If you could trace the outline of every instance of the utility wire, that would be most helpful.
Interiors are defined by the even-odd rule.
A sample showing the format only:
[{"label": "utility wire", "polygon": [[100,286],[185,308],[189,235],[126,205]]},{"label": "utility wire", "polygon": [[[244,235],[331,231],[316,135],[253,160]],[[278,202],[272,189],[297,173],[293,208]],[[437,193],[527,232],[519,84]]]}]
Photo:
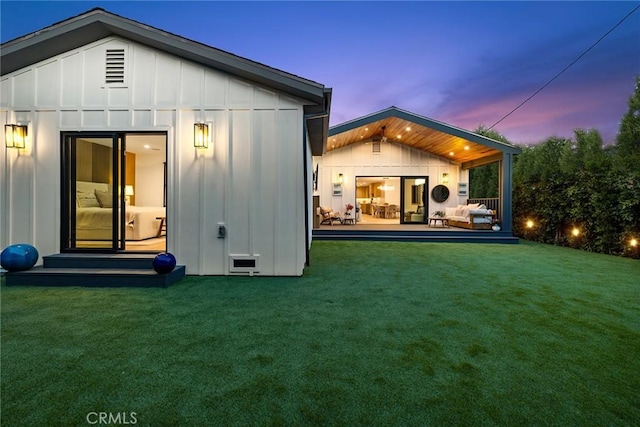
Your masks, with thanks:
[{"label": "utility wire", "polygon": [[580,55],[573,61],[546,83],[512,110],[488,128],[490,130],[511,115],[548,86],[555,80],[583,57],[619,26],[636,11],[640,8],[640,4],[639,4],[632,10],[615,25]]}]

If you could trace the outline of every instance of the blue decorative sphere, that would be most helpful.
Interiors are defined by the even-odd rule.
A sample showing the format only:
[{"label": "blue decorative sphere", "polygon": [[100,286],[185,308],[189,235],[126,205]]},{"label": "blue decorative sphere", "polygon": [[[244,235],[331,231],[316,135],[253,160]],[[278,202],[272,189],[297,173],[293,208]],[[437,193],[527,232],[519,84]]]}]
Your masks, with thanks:
[{"label": "blue decorative sphere", "polygon": [[37,249],[31,245],[22,243],[8,246],[0,253],[0,265],[9,272],[16,271],[22,271],[30,269],[37,263],[39,256]]},{"label": "blue decorative sphere", "polygon": [[163,252],[156,255],[153,261],[153,267],[156,272],[160,274],[167,274],[171,272],[175,268],[176,264],[176,259],[173,254],[167,252]]}]

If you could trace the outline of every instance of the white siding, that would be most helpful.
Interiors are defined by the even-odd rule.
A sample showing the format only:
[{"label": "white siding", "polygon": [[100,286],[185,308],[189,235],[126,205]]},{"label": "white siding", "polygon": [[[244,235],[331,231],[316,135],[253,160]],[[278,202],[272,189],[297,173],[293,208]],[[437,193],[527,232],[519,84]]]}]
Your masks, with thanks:
[{"label": "white siding", "polygon": [[[302,136],[303,102],[266,89],[127,40],[111,37],[2,77],[0,111],[3,123],[29,122],[28,147],[24,150],[0,150],[0,246],[21,242],[33,242],[43,256],[58,252],[60,243],[60,131],[159,131],[167,133],[168,146],[167,155],[169,180],[168,207],[168,248],[187,269],[187,274],[230,274],[230,255],[259,256],[259,275],[302,275],[305,257],[303,141]],[[125,84],[104,84],[106,48],[125,48]],[[200,121],[210,122],[213,142],[207,150],[197,151],[193,146],[193,124]],[[227,238],[218,238],[218,222],[226,226]],[[136,193],[139,201],[145,197]]]},{"label": "white siding", "polygon": [[[357,143],[332,151],[321,157],[315,157],[313,162],[319,164],[318,194],[320,198],[320,205],[343,211],[346,204],[350,203],[355,205],[356,195],[356,177],[375,176],[391,177],[402,176],[429,176],[429,195],[434,186],[439,185],[443,173],[449,173],[449,181],[447,185],[452,194],[446,203],[440,204],[430,199],[429,206],[430,211],[440,210],[447,206],[455,206],[459,204],[466,204],[467,196],[459,197],[457,190],[459,182],[468,183],[468,171],[460,169],[459,165],[448,160],[401,144],[382,144],[380,154],[373,154],[371,145],[366,143]],[[339,174],[343,174],[342,196],[332,196],[333,183],[336,182]]]}]

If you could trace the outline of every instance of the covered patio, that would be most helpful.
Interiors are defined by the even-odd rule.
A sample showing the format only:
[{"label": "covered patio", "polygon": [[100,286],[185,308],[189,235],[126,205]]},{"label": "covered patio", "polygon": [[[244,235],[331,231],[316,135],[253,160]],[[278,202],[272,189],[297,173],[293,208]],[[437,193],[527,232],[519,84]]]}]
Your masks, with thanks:
[{"label": "covered patio", "polygon": [[[330,128],[323,156],[314,158],[316,170],[314,177],[314,212],[329,208],[348,220],[325,225],[319,220],[314,221],[314,239],[334,236],[386,234],[393,232],[441,239],[445,236],[486,237],[490,235],[501,238],[512,237],[512,157],[521,151],[517,147],[394,107],[386,109]],[[501,222],[501,231],[470,229],[447,226],[447,221],[430,221],[435,212],[471,204],[483,205],[494,214],[490,221],[497,220]],[[499,163],[499,197],[488,199],[469,199],[469,169],[492,163]],[[349,204],[354,206],[350,216],[345,213]],[[385,206],[387,213],[380,214],[379,206]]]}]

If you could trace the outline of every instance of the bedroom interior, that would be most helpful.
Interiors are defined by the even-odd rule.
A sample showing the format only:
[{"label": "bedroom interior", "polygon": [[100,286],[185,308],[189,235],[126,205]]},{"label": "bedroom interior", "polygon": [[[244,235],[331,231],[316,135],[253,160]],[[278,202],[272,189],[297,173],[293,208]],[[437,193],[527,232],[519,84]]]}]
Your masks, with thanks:
[{"label": "bedroom interior", "polygon": [[[124,249],[130,251],[150,251],[157,252],[166,250],[166,135],[128,134],[125,137],[125,205],[124,209],[125,239]],[[112,147],[104,143],[110,139],[92,138],[76,140],[76,173],[75,248],[102,248],[106,245],[111,245],[113,224],[112,161]]]}]

